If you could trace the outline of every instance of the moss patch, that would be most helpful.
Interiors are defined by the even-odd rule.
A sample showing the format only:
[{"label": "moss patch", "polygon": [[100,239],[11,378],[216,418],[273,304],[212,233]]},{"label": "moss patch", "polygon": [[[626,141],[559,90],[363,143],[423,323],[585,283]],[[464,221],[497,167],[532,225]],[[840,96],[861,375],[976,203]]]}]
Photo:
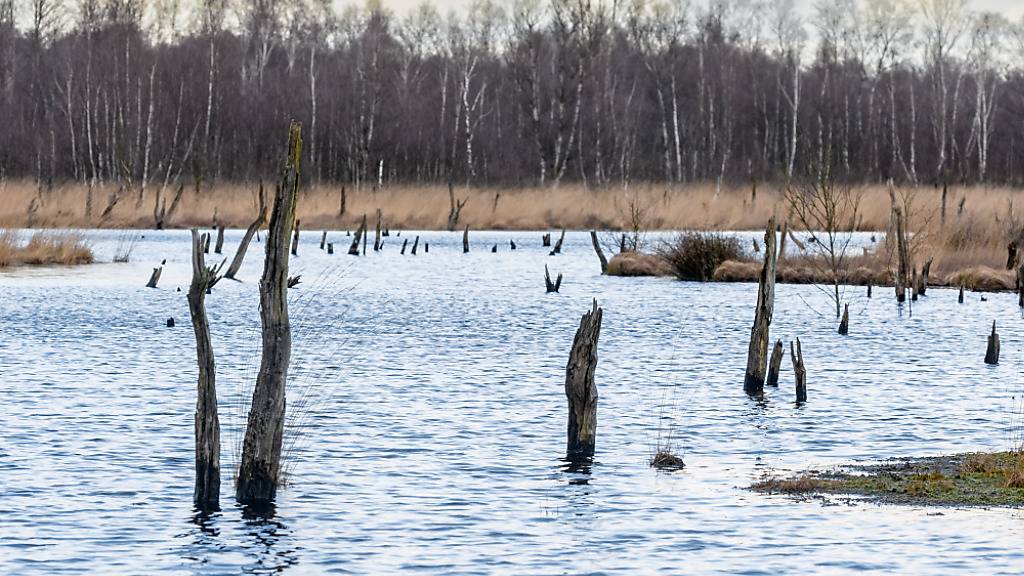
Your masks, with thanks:
[{"label": "moss patch", "polygon": [[851,466],[841,470],[822,472],[809,471],[790,477],[769,476],[749,487],[757,492],[805,495],[821,494],[856,495],[884,503],[947,506],[993,506],[1016,507],[1024,506],[1024,452],[1003,452],[999,453],[980,453],[898,460],[871,466]]}]

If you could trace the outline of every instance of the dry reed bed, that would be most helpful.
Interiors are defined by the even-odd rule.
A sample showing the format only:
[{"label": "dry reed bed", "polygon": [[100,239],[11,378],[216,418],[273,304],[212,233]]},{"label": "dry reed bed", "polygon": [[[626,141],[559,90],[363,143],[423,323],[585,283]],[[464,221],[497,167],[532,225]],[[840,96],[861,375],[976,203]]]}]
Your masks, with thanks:
[{"label": "dry reed bed", "polygon": [[24,265],[76,265],[92,263],[94,259],[92,250],[80,235],[63,232],[36,232],[26,242],[22,242],[18,234],[12,231],[0,231],[0,268]]}]

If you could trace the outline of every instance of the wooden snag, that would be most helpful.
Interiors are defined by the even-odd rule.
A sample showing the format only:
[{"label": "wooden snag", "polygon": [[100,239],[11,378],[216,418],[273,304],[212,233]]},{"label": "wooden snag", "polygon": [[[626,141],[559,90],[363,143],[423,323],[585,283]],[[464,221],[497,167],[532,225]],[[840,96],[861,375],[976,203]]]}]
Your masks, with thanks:
[{"label": "wooden snag", "polygon": [[1016,241],[1013,241],[1008,244],[1008,255],[1006,267],[1006,270],[1012,270],[1016,266],[1018,257],[1018,249]]},{"label": "wooden snag", "polygon": [[359,248],[362,237],[365,233],[366,225],[366,215],[364,214],[362,218],[362,222],[359,228],[357,228],[356,232],[353,236],[353,239],[348,252],[348,255],[359,256]]},{"label": "wooden snag", "polygon": [[600,262],[602,274],[607,274],[608,268],[608,261],[604,254],[602,249],[598,240],[597,234],[595,230],[591,230],[590,235],[595,252],[596,252]]},{"label": "wooden snag", "polygon": [[494,244],[492,248],[491,253],[497,253],[497,244]]},{"label": "wooden snag", "polygon": [[205,304],[205,297],[212,283],[216,282],[219,269],[206,266],[202,247],[207,243],[209,236],[192,229],[192,262],[193,274],[187,297],[196,343],[198,370],[197,399],[194,417],[195,451],[195,469],[194,506],[205,511],[218,510],[220,491],[220,428],[217,403],[215,361]]},{"label": "wooden snag", "polygon": [[1024,308],[1024,263],[1023,261],[1017,269],[1016,274],[1016,278],[1018,297],[1018,303],[1020,307]]},{"label": "wooden snag", "polygon": [[925,296],[928,288],[930,276],[930,271],[934,258],[930,256],[922,268],[920,277],[919,278],[919,283],[918,294],[921,296]]},{"label": "wooden snag", "polygon": [[514,240],[510,240],[510,248],[513,252],[514,251],[517,249],[517,246]]},{"label": "wooden snag", "polygon": [[400,255],[405,255],[405,253],[408,243],[408,238],[404,238],[406,239],[403,239],[403,242],[401,250]]},{"label": "wooden snag", "polygon": [[210,236],[207,234],[203,234],[202,237],[203,244],[202,248],[205,255],[210,253]]},{"label": "wooden snag", "polygon": [[793,365],[795,377],[796,399],[797,403],[803,403],[807,401],[806,378],[806,373],[800,340],[797,337],[795,345],[791,341],[791,360]]},{"label": "wooden snag", "polygon": [[546,293],[557,293],[559,292],[563,277],[561,273],[559,273],[555,282],[552,283],[548,268],[545,264],[545,277]]},{"label": "wooden snag", "polygon": [[912,268],[911,283],[911,300],[917,302],[919,294],[919,290],[918,275],[916,267]]},{"label": "wooden snag", "polygon": [[297,286],[301,283],[301,275],[296,275],[296,276],[288,278],[287,285],[288,290]]},{"label": "wooden snag", "polygon": [[160,267],[154,268],[150,278],[146,285],[147,288],[157,288],[160,279],[162,274],[162,270],[166,260],[164,260]]},{"label": "wooden snag", "polygon": [[381,247],[382,221],[382,211],[378,208],[376,212],[377,219],[376,221],[375,234],[374,251],[380,251]]},{"label": "wooden snag", "polygon": [[550,255],[554,255],[562,253],[561,252],[566,232],[564,228],[563,228],[560,236],[554,247],[550,254]]},{"label": "wooden snag", "polygon": [[600,334],[603,312],[594,299],[593,309],[583,315],[575,336],[566,369],[565,391],[568,402],[567,451],[567,459],[574,461],[590,459],[594,456],[596,441],[598,392],[594,377],[598,360],[597,347]]},{"label": "wooden snag", "polygon": [[620,244],[620,253],[626,253],[627,249],[626,248],[626,236],[624,233],[621,235]]},{"label": "wooden snag", "polygon": [[319,248],[324,251],[326,243],[327,236],[327,232],[328,231],[324,230],[321,237]]},{"label": "wooden snag", "polygon": [[991,365],[996,365],[999,363],[1000,349],[1000,339],[996,329],[996,323],[994,320],[991,333],[988,337],[986,354],[985,359],[985,363]]},{"label": "wooden snag", "polygon": [[429,244],[430,243],[426,242],[424,244],[424,251],[425,253],[429,253]]},{"label": "wooden snag", "polygon": [[176,324],[175,325],[175,320],[173,317],[169,317],[166,321],[166,327],[170,328],[174,328]]},{"label": "wooden snag", "polygon": [[780,338],[776,342],[773,348],[766,380],[766,385],[772,387],[778,387],[779,374],[784,353],[784,347],[783,342]]},{"label": "wooden snag", "polygon": [[867,289],[867,298],[872,298],[872,285],[870,284],[868,284]]},{"label": "wooden snag", "polygon": [[470,249],[469,238],[469,227],[467,224],[464,230],[462,244],[463,242],[463,253],[469,253]]},{"label": "wooden snag", "polygon": [[327,252],[330,256],[334,254],[334,244],[332,243],[328,243],[327,246]]},{"label": "wooden snag", "polygon": [[231,279],[235,279],[237,274],[241,267],[249,245],[261,226],[266,223],[268,208],[266,205],[264,187],[261,181],[258,190],[258,195],[259,209],[257,218],[249,225],[230,265],[224,277]]},{"label": "wooden snag", "polygon": [[962,284],[959,289],[958,303],[963,305],[964,301],[964,287]]},{"label": "wooden snag", "polygon": [[222,254],[223,250],[225,226],[220,224],[217,229],[217,235],[214,252],[217,254]]},{"label": "wooden snag", "polygon": [[762,396],[767,367],[769,334],[774,305],[777,256],[777,242],[774,216],[769,221],[764,238],[764,263],[759,279],[757,304],[754,321],[751,331],[744,385],[744,390],[749,395]]},{"label": "wooden snag", "polygon": [[291,246],[291,256],[297,256],[297,251],[299,243],[300,221],[296,219],[293,234]]},{"label": "wooden snag", "polygon": [[900,304],[906,301],[906,293],[907,283],[910,272],[910,267],[905,226],[904,214],[896,199],[891,182],[890,183],[889,194],[890,192],[893,227],[897,237],[897,246],[898,268],[895,282],[897,300]]},{"label": "wooden snag", "polygon": [[241,463],[237,474],[236,497],[240,503],[265,503],[273,500],[281,480],[281,461],[286,399],[285,392],[291,353],[291,334],[287,298],[288,269],[289,259],[287,243],[294,224],[298,191],[300,186],[301,130],[300,124],[293,121],[290,128],[287,161],[275,194],[272,214],[267,237],[264,269],[260,284],[260,312],[262,328],[262,354],[244,439]]},{"label": "wooden snag", "polygon": [[845,304],[842,319],[837,332],[841,335],[848,335],[849,331],[849,304]]},{"label": "wooden snag", "polygon": [[545,233],[547,234],[542,235],[542,246],[545,247],[550,247],[551,245],[551,234],[549,233]]},{"label": "wooden snag", "polygon": [[419,237],[418,234],[415,238],[412,249],[411,250],[411,254],[415,256],[417,253],[419,242]]}]

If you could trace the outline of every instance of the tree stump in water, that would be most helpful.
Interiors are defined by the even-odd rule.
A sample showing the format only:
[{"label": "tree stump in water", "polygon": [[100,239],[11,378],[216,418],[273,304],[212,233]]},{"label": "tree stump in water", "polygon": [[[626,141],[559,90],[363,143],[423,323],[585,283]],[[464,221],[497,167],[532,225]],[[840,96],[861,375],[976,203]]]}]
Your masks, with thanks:
[{"label": "tree stump in water", "polygon": [[744,390],[748,395],[758,396],[763,393],[768,357],[769,330],[773,312],[775,287],[777,247],[774,217],[769,222],[764,238],[764,263],[759,279],[757,304],[754,322],[751,333],[744,384]]},{"label": "tree stump in water", "polygon": [[1018,303],[1020,307],[1024,308],[1024,263],[1022,263],[1017,269],[1016,279],[1018,296]]},{"label": "tree stump in water", "polygon": [[299,241],[299,235],[300,221],[296,219],[295,226],[293,232],[293,236],[291,246],[291,253],[293,256],[297,256],[297,252]]},{"label": "tree stump in water", "polygon": [[241,267],[249,245],[261,226],[266,222],[267,214],[267,210],[263,185],[261,181],[258,190],[259,211],[257,218],[251,223],[247,229],[232,261],[225,275],[225,278],[234,279]]},{"label": "tree stump in water", "polygon": [[807,401],[806,380],[806,373],[800,340],[798,337],[796,340],[795,349],[792,341],[791,344],[791,359],[794,370],[796,387],[796,402],[803,403]]},{"label": "tree stump in water", "polygon": [[325,248],[327,236],[327,232],[326,230],[322,232],[319,248],[322,250],[326,249]]},{"label": "tree stump in water", "polygon": [[780,338],[774,345],[769,365],[766,382],[766,386],[777,387],[781,365],[784,353],[784,348],[782,340]]},{"label": "tree stump in water", "polygon": [[415,238],[413,246],[411,250],[411,254],[415,256],[417,253],[419,241],[419,237],[418,234]]},{"label": "tree stump in water", "polygon": [[963,305],[964,301],[964,286],[961,285],[959,289],[958,303]]},{"label": "tree stump in water", "polygon": [[374,251],[380,251],[381,247],[381,237],[382,215],[381,210],[377,208],[376,216],[377,214],[377,220],[375,230],[375,234]]},{"label": "tree stump in water", "polygon": [[608,266],[608,262],[599,243],[596,231],[592,229],[590,233],[591,236],[592,244],[599,259],[601,267],[602,274],[607,274]]},{"label": "tree stump in water", "polygon": [[166,321],[166,327],[170,328],[174,328],[175,326],[175,320],[173,317],[169,317]]},{"label": "tree stump in water", "polygon": [[872,298],[872,285],[870,284],[868,284],[867,289],[867,297],[868,299]]},{"label": "tree stump in water", "polygon": [[517,246],[514,240],[510,240],[510,248],[513,252],[514,251],[517,249]]},{"label": "tree stump in water", "polygon": [[362,237],[365,233],[366,225],[366,215],[364,214],[362,218],[362,222],[359,228],[358,227],[353,237],[353,239],[348,252],[348,255],[359,256],[359,247]]},{"label": "tree stump in water", "polygon": [[157,288],[160,278],[162,274],[162,269],[164,264],[162,263],[160,267],[154,268],[150,278],[146,285],[147,288]]},{"label": "tree stump in water", "polygon": [[546,293],[558,293],[560,288],[563,277],[560,272],[555,282],[552,282],[550,276],[549,271],[547,266],[545,266],[545,277]]},{"label": "tree stump in water", "polygon": [[406,238],[404,239],[403,240],[403,244],[401,249],[400,254],[404,256],[408,243],[408,239]]},{"label": "tree stump in water", "polygon": [[258,503],[272,501],[281,479],[281,458],[285,411],[285,391],[291,352],[291,330],[287,305],[288,257],[287,242],[295,221],[296,202],[300,183],[301,129],[297,122],[293,122],[290,130],[287,163],[276,191],[267,239],[264,271],[260,283],[260,310],[262,329],[262,355],[253,395],[243,446],[241,462],[237,477],[236,496],[241,503]]},{"label": "tree stump in water", "polygon": [[462,241],[463,245],[463,253],[469,253],[470,249],[469,238],[468,231],[469,233],[469,226],[467,225],[464,230],[463,239]]},{"label": "tree stump in water", "polygon": [[921,296],[925,296],[927,291],[930,277],[930,269],[933,262],[934,258],[930,257],[926,262],[922,268],[921,275],[920,274],[918,294]]},{"label": "tree stump in water", "polygon": [[217,254],[222,254],[223,250],[225,228],[224,224],[217,227],[217,237],[214,252]]},{"label": "tree stump in water", "polygon": [[429,253],[429,244],[430,243],[426,242],[424,244],[424,249],[425,253]]},{"label": "tree stump in water", "polygon": [[910,267],[905,228],[905,222],[902,209],[897,202],[890,181],[890,196],[892,204],[892,214],[893,224],[897,237],[897,247],[898,267],[895,284],[896,286],[896,294],[898,303],[902,303],[906,301],[906,292],[907,282],[910,271]]},{"label": "tree stump in water", "polygon": [[550,247],[551,245],[551,235],[552,234],[549,233],[542,235],[542,246],[545,247]]},{"label": "tree stump in water", "polygon": [[332,243],[328,243],[327,246],[327,252],[330,256],[334,254],[334,244]]},{"label": "tree stump in water", "polygon": [[205,266],[203,246],[207,243],[208,235],[200,236],[196,229],[192,229],[192,260],[193,276],[187,297],[196,343],[198,369],[197,400],[194,418],[195,448],[195,472],[194,505],[201,510],[219,510],[220,480],[220,428],[217,404],[215,362],[205,305],[205,297],[211,284],[216,282],[216,269]]},{"label": "tree stump in water", "polygon": [[620,253],[626,253],[626,236],[624,233],[621,235],[620,244]]},{"label": "tree stump in water", "polygon": [[593,457],[595,451],[596,437],[598,392],[594,377],[598,360],[597,349],[601,326],[603,312],[594,299],[593,309],[583,315],[573,343],[566,369],[565,391],[568,401],[567,458],[571,461],[585,460]]},{"label": "tree stump in water", "polygon": [[988,338],[986,355],[985,358],[985,363],[991,365],[996,365],[999,363],[1000,349],[1000,338],[996,331],[996,323],[994,320],[992,327],[992,331]]},{"label": "tree stump in water", "polygon": [[494,244],[492,248],[491,253],[497,253],[497,244]]},{"label": "tree stump in water", "polygon": [[841,335],[848,335],[849,331],[849,305],[845,303],[842,319],[837,332]]},{"label": "tree stump in water", "polygon": [[560,254],[561,252],[565,236],[565,229],[563,228],[560,236],[553,249],[549,254],[552,255]]}]

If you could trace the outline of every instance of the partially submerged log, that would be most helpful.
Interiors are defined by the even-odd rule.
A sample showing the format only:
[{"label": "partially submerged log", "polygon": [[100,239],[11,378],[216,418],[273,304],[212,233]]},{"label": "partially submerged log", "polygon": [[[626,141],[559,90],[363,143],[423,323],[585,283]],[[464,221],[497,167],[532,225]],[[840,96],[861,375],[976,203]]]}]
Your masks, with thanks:
[{"label": "partially submerged log", "polygon": [[353,239],[348,252],[349,255],[358,256],[359,254],[359,247],[362,237],[365,233],[367,222],[365,213],[362,218],[362,222],[353,237]]},{"label": "partially submerged log", "polygon": [[195,446],[195,470],[194,505],[201,510],[219,510],[220,480],[220,428],[217,403],[215,362],[205,305],[205,297],[212,284],[216,282],[217,272],[215,268],[207,268],[202,247],[206,242],[207,235],[200,236],[196,229],[192,229],[192,280],[187,297],[196,343],[198,369],[197,398],[194,420]]},{"label": "partially submerged log", "polygon": [[241,267],[249,245],[252,239],[256,234],[258,230],[266,221],[268,209],[265,202],[265,196],[263,184],[260,182],[258,190],[258,196],[259,208],[257,218],[251,223],[247,229],[232,261],[224,277],[234,280]]},{"label": "partially submerged log", "polygon": [[764,263],[759,280],[757,305],[750,339],[744,385],[745,392],[750,395],[758,396],[763,393],[768,357],[769,330],[773,312],[777,258],[777,246],[775,222],[773,217],[769,222],[764,238]]},{"label": "partially submerged log", "polygon": [[223,250],[225,226],[220,224],[217,229],[217,237],[214,252],[217,254],[222,254]]},{"label": "partially submerged log", "polygon": [[838,333],[841,335],[848,335],[849,331],[849,305],[848,303],[844,305],[844,310],[841,322],[838,329]]},{"label": "partially submerged log", "polygon": [[996,322],[994,321],[992,326],[992,330],[987,342],[987,349],[985,359],[985,363],[991,365],[996,365],[999,363],[1000,349],[1000,339],[996,329]]},{"label": "partially submerged log", "polygon": [[608,261],[604,254],[602,249],[598,240],[597,234],[595,230],[591,230],[590,234],[593,246],[600,262],[602,274],[607,274],[608,268]]},{"label": "partially submerged log", "polygon": [[791,358],[794,370],[795,377],[796,399],[797,403],[803,403],[807,401],[806,381],[806,373],[800,340],[796,338],[795,350],[793,342],[791,342]]},{"label": "partially submerged log", "polygon": [[576,333],[566,369],[565,391],[568,401],[567,458],[571,461],[585,460],[593,457],[595,451],[596,437],[598,392],[594,377],[598,360],[597,349],[601,326],[603,311],[594,299],[592,310],[584,314]]},{"label": "partially submerged log", "polygon": [[262,355],[244,439],[241,462],[237,477],[236,496],[241,503],[258,503],[272,501],[281,479],[281,460],[285,410],[285,391],[291,352],[291,330],[288,311],[287,290],[289,256],[287,248],[288,239],[295,221],[297,195],[300,184],[301,128],[297,122],[293,122],[289,134],[288,159],[276,191],[267,239],[264,271],[260,283],[260,310],[262,329]]},{"label": "partially submerged log", "polygon": [[777,387],[784,351],[783,341],[781,340],[777,340],[773,348],[766,380],[766,385],[772,387]]},{"label": "partially submerged log", "polygon": [[552,283],[548,268],[549,267],[545,266],[545,277],[546,293],[558,293],[560,288],[563,277],[561,273],[559,273],[555,282]]}]

